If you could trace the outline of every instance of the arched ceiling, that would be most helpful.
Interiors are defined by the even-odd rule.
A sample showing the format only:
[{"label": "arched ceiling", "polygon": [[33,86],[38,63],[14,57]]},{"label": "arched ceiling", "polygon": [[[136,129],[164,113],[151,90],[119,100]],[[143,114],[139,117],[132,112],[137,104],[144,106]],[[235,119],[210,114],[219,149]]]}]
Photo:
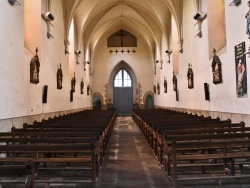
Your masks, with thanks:
[{"label": "arched ceiling", "polygon": [[176,23],[179,39],[180,41],[182,38],[182,32],[181,28],[182,22],[182,0],[62,0],[64,14],[65,30],[65,40],[67,40],[71,22],[74,18],[77,37],[77,43],[78,47],[83,46],[85,49],[90,48],[93,53],[97,48],[99,43],[102,43],[108,36],[121,29],[126,30],[134,35],[148,47],[152,53],[155,47],[161,49],[161,39],[165,36],[167,41],[170,31],[171,19],[172,15]]}]

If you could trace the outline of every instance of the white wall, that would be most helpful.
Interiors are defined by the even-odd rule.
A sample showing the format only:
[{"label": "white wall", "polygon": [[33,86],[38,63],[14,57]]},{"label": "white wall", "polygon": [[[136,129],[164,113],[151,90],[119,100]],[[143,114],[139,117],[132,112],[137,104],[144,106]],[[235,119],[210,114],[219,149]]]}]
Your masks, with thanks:
[{"label": "white wall", "polygon": [[[135,74],[137,79],[137,83],[141,84],[142,95],[141,100],[144,94],[149,91],[153,92],[153,83],[152,79],[153,75],[153,65],[150,60],[149,52],[142,42],[138,40],[137,43],[138,47],[132,48],[134,47],[127,47],[107,48],[107,43],[105,42],[99,46],[98,50],[95,54],[95,56],[92,62],[94,71],[93,80],[93,92],[99,92],[103,96],[105,102],[105,84],[109,82],[110,76],[114,68],[120,61],[124,60],[131,67]],[[118,52],[122,50],[127,51],[128,49],[131,51],[134,49],[137,51],[134,53],[130,52],[130,53],[125,52],[123,53],[120,52],[116,53],[114,52],[117,48]],[[111,50],[113,50],[113,53],[108,52]],[[111,87],[113,86],[108,86]],[[135,98],[134,101],[135,103]]]},{"label": "white wall", "polygon": [[[225,1],[226,33],[227,42],[226,47],[217,53],[222,63],[222,75],[223,83],[217,85],[213,84],[212,77],[212,70],[211,65],[212,61],[208,55],[208,39],[207,17],[202,24],[202,38],[195,38],[197,31],[193,17],[195,13],[193,4],[188,1],[183,1],[183,37],[184,41],[183,50],[184,50],[183,54],[179,54],[179,72],[178,76],[179,102],[176,102],[174,92],[172,88],[172,66],[165,64],[162,72],[161,73],[161,88],[163,88],[163,81],[164,76],[167,76],[168,84],[168,94],[163,93],[163,89],[161,90],[161,94],[156,96],[156,106],[169,107],[207,111],[230,114],[250,114],[250,108],[246,105],[250,103],[250,98],[237,98],[236,93],[236,80],[235,67],[234,46],[242,42],[246,42],[246,51],[249,46],[249,40],[246,34],[246,20],[244,16],[248,10],[247,1],[243,0],[242,4],[237,7],[235,6],[228,6],[229,1]],[[188,89],[187,80],[188,63],[192,64],[194,75],[194,89]],[[204,87],[203,83],[209,83],[210,97],[210,102],[205,101],[204,91]],[[202,1],[204,10],[206,11],[206,1]],[[248,79],[248,96],[250,95],[249,90],[250,86],[250,82]],[[248,77],[250,73],[248,63],[247,65]],[[247,56],[247,63],[250,61]]]},{"label": "white wall", "polygon": [[[85,86],[83,95],[80,94],[80,84],[82,77],[86,78],[82,64],[75,66],[76,78],[76,91],[74,94],[74,101],[70,103],[71,76],[69,73],[69,58],[64,52],[64,31],[63,10],[61,1],[56,1],[53,14],[55,18],[51,32],[54,37],[53,39],[47,39],[47,26],[40,13],[45,13],[46,10],[45,1],[41,1],[41,11],[34,16],[34,19],[39,19],[38,24],[40,27],[40,40],[33,39],[28,45],[29,49],[24,48],[24,2],[23,0],[19,0],[21,5],[12,6],[6,1],[0,1],[0,8],[5,11],[0,11],[0,21],[1,25],[0,36],[0,89],[2,92],[0,99],[0,120],[17,117],[42,116],[42,114],[50,114],[65,111],[74,111],[74,109],[83,109],[91,106],[91,96],[87,96],[86,85]],[[33,84],[30,84],[30,63],[31,59],[35,54],[35,47],[39,48],[38,54],[40,61],[40,81],[37,85]],[[59,63],[62,63],[63,77],[63,87],[61,91],[57,89],[56,75]],[[43,85],[48,85],[47,104],[42,104]],[[32,35],[33,31],[29,31]]]}]

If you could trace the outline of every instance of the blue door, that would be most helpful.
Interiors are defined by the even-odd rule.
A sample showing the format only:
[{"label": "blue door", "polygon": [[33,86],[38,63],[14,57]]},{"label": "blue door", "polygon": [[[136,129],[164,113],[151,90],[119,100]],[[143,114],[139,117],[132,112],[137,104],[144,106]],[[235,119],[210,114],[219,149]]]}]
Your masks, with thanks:
[{"label": "blue door", "polygon": [[154,107],[154,101],[152,96],[150,95],[149,94],[146,98],[146,102],[145,107],[147,109],[153,109]]},{"label": "blue door", "polygon": [[125,69],[121,69],[116,75],[114,81],[113,98],[113,102],[114,108],[116,108],[118,112],[119,115],[127,115],[131,114],[131,110],[133,107],[133,90],[131,77]]}]

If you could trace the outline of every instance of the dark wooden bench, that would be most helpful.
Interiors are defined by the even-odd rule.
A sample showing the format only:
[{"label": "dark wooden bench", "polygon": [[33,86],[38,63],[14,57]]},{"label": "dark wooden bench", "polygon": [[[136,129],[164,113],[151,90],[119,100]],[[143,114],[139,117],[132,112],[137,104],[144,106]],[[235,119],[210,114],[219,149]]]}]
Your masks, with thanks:
[{"label": "dark wooden bench", "polygon": [[[97,162],[96,156],[98,156],[98,148],[97,144],[11,144],[7,145],[0,145],[0,151],[3,155],[4,153],[9,156],[5,158],[0,158],[0,163],[4,164],[5,163],[23,163],[27,161],[34,161],[37,167],[41,163],[50,163],[57,164],[66,163],[66,164],[73,163],[77,163],[85,169],[84,166],[90,166],[91,180],[94,188],[96,183],[97,171],[97,166],[98,160]],[[64,169],[68,169],[68,167],[65,165]],[[48,155],[50,154],[57,154],[55,155]],[[70,168],[72,170],[75,168]],[[74,154],[77,153],[77,156]],[[79,167],[76,168],[79,169]]]},{"label": "dark wooden bench", "polygon": [[[29,125],[25,124],[23,129],[17,129],[13,127],[12,132],[0,133],[0,142],[6,145],[0,145],[0,153],[6,155],[6,157],[0,158],[0,164],[3,165],[19,163],[24,163],[25,161],[32,160],[36,164],[35,169],[52,170],[46,165],[41,167],[40,163],[47,164],[57,164],[57,168],[53,167],[53,170],[59,168],[65,170],[81,170],[83,169],[91,171],[90,178],[85,177],[85,175],[79,180],[66,180],[60,183],[78,182],[76,183],[91,182],[94,188],[99,173],[105,149],[103,148],[107,146],[109,137],[117,115],[115,110],[110,111],[103,111],[96,113],[92,111],[71,114],[67,116],[58,117],[44,121],[40,123],[37,122],[33,125]],[[35,182],[47,184],[53,182],[58,183],[61,181],[56,181],[52,179],[48,180],[40,180]],[[80,167],[73,166],[69,168],[69,164],[75,164],[80,164]],[[27,185],[30,181],[30,177],[27,177]],[[60,165],[62,164],[66,164],[68,165]]]},{"label": "dark wooden bench", "polygon": [[162,129],[155,131],[154,130],[151,136],[151,144],[154,152],[157,157],[160,164],[164,164],[163,163],[164,154],[163,156],[164,148],[164,137],[167,135],[177,135],[196,134],[210,134],[225,133],[229,132],[250,131],[246,128],[245,130],[244,124],[245,126],[244,122],[240,122],[242,123],[236,123],[230,124],[232,123],[222,124],[207,124],[203,125],[187,126],[181,126],[177,128],[178,127],[168,127],[168,129]]},{"label": "dark wooden bench", "polygon": [[[231,175],[235,175],[235,160],[240,159],[250,159],[250,150],[246,149],[250,147],[249,136],[250,138],[250,132],[244,133],[210,134],[206,134],[174,135],[168,135],[165,141],[166,145],[165,162],[165,168],[167,169],[167,173],[171,180],[171,171],[172,169],[173,178],[172,178],[174,186],[177,186],[178,184],[177,170],[179,166],[183,168],[183,165],[191,167],[199,166],[202,167],[215,166],[218,164],[210,164],[209,160],[213,159],[219,161],[217,160],[221,160],[223,165],[223,172],[229,173]],[[209,152],[205,153],[199,151],[203,151],[206,150],[212,150],[217,152]],[[245,163],[240,163],[236,163],[242,166]],[[188,180],[192,180],[191,176]],[[172,162],[172,168],[170,167]],[[192,161],[192,163],[189,162]]]},{"label": "dark wooden bench", "polygon": [[18,184],[23,185],[24,188],[35,188],[35,166],[33,161],[29,161],[27,162],[16,163],[12,162],[9,164],[0,164],[0,185],[1,185]]}]

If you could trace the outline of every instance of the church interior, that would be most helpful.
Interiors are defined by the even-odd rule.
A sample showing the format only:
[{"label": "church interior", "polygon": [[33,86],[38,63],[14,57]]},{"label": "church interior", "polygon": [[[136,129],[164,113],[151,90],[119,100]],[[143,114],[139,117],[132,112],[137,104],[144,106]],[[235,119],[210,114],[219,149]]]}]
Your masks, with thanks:
[{"label": "church interior", "polygon": [[[100,159],[98,165],[92,168],[95,177],[91,179],[92,184],[98,176],[100,180],[92,187],[177,187],[177,173],[171,161],[177,156],[167,157],[166,133],[157,132],[158,137],[154,139],[156,127],[171,120],[161,120],[168,116],[176,121],[181,119],[176,113],[181,114],[187,118],[203,118],[211,124],[212,120],[217,122],[244,125],[244,139],[249,137],[250,113],[248,94],[248,65],[250,54],[250,2],[245,0],[53,0],[0,0],[0,21],[2,25],[0,32],[1,63],[0,68],[0,87],[2,92],[0,100],[0,170],[12,168],[4,164],[11,155],[10,163],[23,149],[13,151],[3,146],[17,141],[3,139],[18,138],[8,133],[14,132],[21,137],[33,139],[34,135],[29,137],[23,129],[41,124],[48,125],[52,122],[62,123],[61,137],[66,134],[62,131],[70,132],[66,124],[81,121],[93,126],[86,129],[85,136],[97,130],[97,124],[106,124],[102,137],[102,145],[85,145],[80,147],[96,147],[99,152],[95,160]],[[137,170],[142,170],[145,176],[139,173],[118,160],[116,166],[128,170],[119,175],[106,169],[113,165],[108,159],[117,157],[125,161],[129,158],[148,159],[141,153],[148,148],[147,155],[154,159],[150,164],[145,161],[140,163],[148,165],[137,166],[138,162],[131,162]],[[61,163],[75,163],[88,160],[79,153],[80,157],[69,157]],[[35,156],[43,155],[52,163],[54,159],[52,154],[45,153],[45,149]],[[83,187],[66,180],[61,187]],[[49,182],[37,184],[31,177],[31,187],[48,186]],[[0,187],[11,187],[6,184],[8,178],[0,179]],[[241,156],[227,158],[233,166]],[[140,184],[145,177],[151,177],[151,184]],[[67,152],[80,149],[71,143],[72,147]],[[169,171],[174,174],[171,181],[167,178]],[[139,178],[127,177],[128,171]],[[122,154],[117,154],[117,145],[123,146],[119,150]],[[124,143],[131,143],[131,138],[135,146],[130,146]],[[211,158],[202,156],[202,162]],[[80,136],[82,130],[75,127]],[[36,161],[45,163],[45,158]],[[244,142],[244,149],[250,147]],[[166,163],[172,169],[167,171]],[[49,187],[56,187],[56,181]],[[250,159],[250,153],[246,152],[246,156]],[[245,182],[250,186],[250,178]],[[158,140],[166,138],[164,143]],[[141,148],[141,143],[145,144],[145,148]],[[51,146],[51,150],[60,150]],[[230,169],[231,176],[235,170]],[[185,147],[180,144],[175,147]],[[49,143],[54,142],[51,137]],[[225,134],[232,133],[228,130]]]}]

